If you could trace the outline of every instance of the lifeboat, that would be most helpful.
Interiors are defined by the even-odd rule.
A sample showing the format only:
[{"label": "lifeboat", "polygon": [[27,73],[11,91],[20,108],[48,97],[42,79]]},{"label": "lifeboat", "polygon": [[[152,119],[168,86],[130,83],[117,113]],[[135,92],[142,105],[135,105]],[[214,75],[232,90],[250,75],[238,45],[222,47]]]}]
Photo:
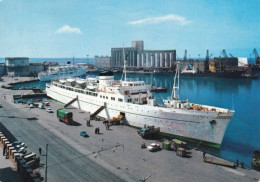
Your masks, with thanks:
[{"label": "lifeboat", "polygon": [[80,84],[85,84],[86,82],[86,80],[84,79],[78,79],[80,80],[76,80],[76,83],[82,85]]},{"label": "lifeboat", "polygon": [[62,79],[61,79],[58,81],[62,84],[66,83],[66,80]]},{"label": "lifeboat", "polygon": [[70,78],[66,80],[68,84],[68,85],[75,86],[76,84],[76,80],[72,78]]}]

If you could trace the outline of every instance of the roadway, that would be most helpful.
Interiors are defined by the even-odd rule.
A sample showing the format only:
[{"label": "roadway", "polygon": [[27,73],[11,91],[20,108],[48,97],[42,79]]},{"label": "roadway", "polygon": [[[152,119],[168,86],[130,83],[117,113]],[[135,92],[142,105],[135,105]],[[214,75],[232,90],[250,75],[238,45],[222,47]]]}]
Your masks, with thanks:
[{"label": "roadway", "polygon": [[[31,120],[26,118],[32,118],[32,113],[27,111],[29,109],[20,109],[15,107],[10,103],[5,100],[1,99],[1,103],[5,107],[0,109],[0,120],[9,131],[19,140],[23,142],[27,145],[29,151],[36,152],[39,156],[38,150],[40,146],[42,148],[41,163],[45,163],[46,155],[45,147],[48,143],[48,173],[48,181],[62,181],[66,182],[77,181],[109,182],[116,181],[124,181],[119,177],[109,171],[87,157],[94,154],[92,152],[88,153],[81,153],[58,137],[52,132],[48,130],[38,123],[37,120]],[[43,177],[45,177],[44,175],[45,167],[39,168],[39,169]]]}]

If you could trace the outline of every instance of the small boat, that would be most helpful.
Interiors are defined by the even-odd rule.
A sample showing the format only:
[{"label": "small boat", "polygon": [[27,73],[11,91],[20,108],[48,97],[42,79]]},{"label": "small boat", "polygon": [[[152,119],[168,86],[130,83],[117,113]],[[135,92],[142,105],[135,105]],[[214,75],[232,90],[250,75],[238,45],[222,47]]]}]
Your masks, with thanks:
[{"label": "small boat", "polygon": [[193,66],[193,64],[189,64],[191,65],[186,66],[184,70],[181,71],[181,74],[194,74],[198,73],[198,69]]},{"label": "small boat", "polygon": [[258,171],[260,171],[260,151],[256,151],[258,150],[254,151],[254,152],[251,163],[252,168]]}]

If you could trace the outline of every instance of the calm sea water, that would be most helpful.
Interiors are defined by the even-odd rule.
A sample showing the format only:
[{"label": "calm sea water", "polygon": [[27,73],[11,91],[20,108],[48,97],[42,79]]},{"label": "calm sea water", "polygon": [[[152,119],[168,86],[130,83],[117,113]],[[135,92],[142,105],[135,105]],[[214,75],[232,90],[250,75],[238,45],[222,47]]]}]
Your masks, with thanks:
[{"label": "calm sea water", "polygon": [[[211,105],[235,110],[235,114],[228,127],[220,150],[217,154],[224,158],[235,162],[236,160],[243,161],[247,167],[251,167],[251,158],[254,150],[260,150],[260,119],[259,115],[260,105],[260,79],[253,80],[241,79],[232,79],[210,78],[180,78],[180,99],[187,99],[191,102],[207,105]],[[159,101],[170,96],[173,83],[173,75],[142,75],[128,74],[127,77],[136,77],[149,83],[152,83],[157,86],[166,87],[169,91],[166,93],[156,93],[155,96]],[[36,83],[20,84],[14,87],[19,87],[23,86],[27,87],[31,86],[45,88],[45,82],[34,82]],[[116,74],[115,79],[121,79],[121,74]]]}]

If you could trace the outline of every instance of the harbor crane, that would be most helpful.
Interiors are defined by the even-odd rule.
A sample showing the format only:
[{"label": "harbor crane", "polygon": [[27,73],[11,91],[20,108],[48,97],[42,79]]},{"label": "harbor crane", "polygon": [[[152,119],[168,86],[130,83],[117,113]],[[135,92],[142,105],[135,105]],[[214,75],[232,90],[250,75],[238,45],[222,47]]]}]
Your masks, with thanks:
[{"label": "harbor crane", "polygon": [[255,60],[256,64],[260,64],[260,58],[258,53],[256,49],[256,48],[253,49],[253,53],[255,56]]},{"label": "harbor crane", "polygon": [[235,57],[230,53],[228,54],[232,57]]},{"label": "harbor crane", "polygon": [[184,61],[187,61],[187,50],[185,50],[184,57]]},{"label": "harbor crane", "polygon": [[206,57],[206,61],[210,61],[209,60],[213,54],[210,54],[209,56],[209,50],[207,50]]},{"label": "harbor crane", "polygon": [[221,53],[221,56],[222,54],[224,58],[227,58],[228,57],[226,52],[224,48]]}]

